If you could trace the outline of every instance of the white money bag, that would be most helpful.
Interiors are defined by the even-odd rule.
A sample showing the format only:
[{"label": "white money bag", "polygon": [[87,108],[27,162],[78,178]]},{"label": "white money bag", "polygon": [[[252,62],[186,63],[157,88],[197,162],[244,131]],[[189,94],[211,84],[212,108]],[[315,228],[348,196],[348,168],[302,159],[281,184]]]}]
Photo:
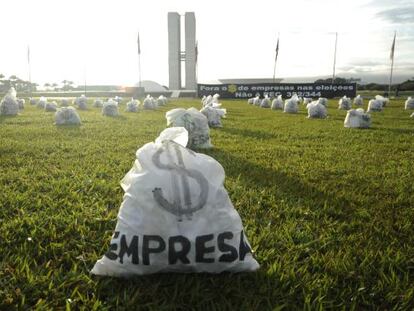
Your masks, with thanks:
[{"label": "white money bag", "polygon": [[224,168],[210,156],[193,152],[185,147],[188,140],[188,134],[184,127],[172,127],[163,131],[155,142],[147,143],[137,151],[135,164],[122,180],[121,185],[125,193],[118,215],[118,221],[108,251],[95,265],[92,270],[92,274],[125,277],[164,272],[205,272],[210,273],[252,271],[258,269],[259,265],[253,257],[250,246],[244,233],[240,216],[234,208],[224,187]]}]

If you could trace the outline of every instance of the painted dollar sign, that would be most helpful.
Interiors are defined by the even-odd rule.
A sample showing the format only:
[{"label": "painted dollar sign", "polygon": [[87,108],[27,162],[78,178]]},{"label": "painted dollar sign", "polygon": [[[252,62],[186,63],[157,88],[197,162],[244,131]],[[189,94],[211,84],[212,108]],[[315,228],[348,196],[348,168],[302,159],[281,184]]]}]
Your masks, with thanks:
[{"label": "painted dollar sign", "polygon": [[[163,196],[163,192],[161,188],[155,188],[153,191],[154,198],[161,207],[167,211],[177,216],[178,220],[181,221],[184,214],[190,221],[193,213],[203,208],[207,200],[209,187],[207,179],[198,171],[193,169],[189,169],[185,167],[182,154],[179,145],[174,142],[168,141],[152,155],[152,161],[156,167],[162,170],[167,170],[171,172],[171,185],[174,197],[172,204]],[[198,200],[194,206],[191,200],[191,194],[189,178],[195,179],[200,189]],[[162,164],[160,158],[162,153],[165,152],[168,160],[168,164]],[[172,150],[174,150],[176,154],[178,164],[174,163],[173,154]],[[180,191],[179,182],[181,182],[183,192],[181,195]]]}]

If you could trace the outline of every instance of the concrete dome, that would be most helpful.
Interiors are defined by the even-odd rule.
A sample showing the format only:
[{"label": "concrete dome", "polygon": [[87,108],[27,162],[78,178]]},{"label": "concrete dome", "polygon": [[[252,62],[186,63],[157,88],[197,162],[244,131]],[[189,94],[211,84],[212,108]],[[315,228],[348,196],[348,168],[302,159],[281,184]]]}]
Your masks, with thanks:
[{"label": "concrete dome", "polygon": [[[146,80],[142,80],[144,81],[141,81],[141,87],[143,87],[145,88],[145,92],[164,92],[169,90],[155,81]],[[137,83],[133,86],[138,87],[139,87],[139,83]]]}]

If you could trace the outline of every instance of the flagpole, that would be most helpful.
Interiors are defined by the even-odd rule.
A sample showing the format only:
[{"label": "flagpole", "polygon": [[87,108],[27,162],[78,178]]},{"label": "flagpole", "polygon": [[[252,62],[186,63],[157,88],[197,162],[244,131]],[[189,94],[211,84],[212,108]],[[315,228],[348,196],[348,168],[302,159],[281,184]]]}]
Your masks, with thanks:
[{"label": "flagpole", "polygon": [[275,83],[275,78],[276,66],[278,54],[279,48],[279,32],[278,35],[276,50],[275,59],[274,65],[273,78],[273,83]]},{"label": "flagpole", "polygon": [[85,63],[84,70],[84,94],[86,98],[86,65]]},{"label": "flagpole", "polygon": [[138,63],[139,79],[139,86],[141,89],[141,67],[140,54],[141,56],[140,42],[139,31],[138,33],[138,37],[137,41],[138,49]]},{"label": "flagpole", "polygon": [[336,61],[337,45],[337,40],[338,34],[336,31],[335,38],[335,43],[334,56],[333,69],[332,84],[334,84],[335,77]]},{"label": "flagpole", "polygon": [[388,95],[390,98],[391,94],[391,89],[393,73],[394,57],[395,44],[396,34],[396,30],[394,33],[393,45],[392,43],[390,58],[391,58],[391,62],[390,77],[389,82]]},{"label": "flagpole", "polygon": [[29,77],[29,93],[31,99],[32,96],[32,89],[31,72],[30,55],[30,46],[29,44],[27,48],[28,64],[28,69],[29,73],[28,71]]},{"label": "flagpole", "polygon": [[195,46],[195,58],[196,74],[196,97],[198,97],[198,41],[197,39]]}]

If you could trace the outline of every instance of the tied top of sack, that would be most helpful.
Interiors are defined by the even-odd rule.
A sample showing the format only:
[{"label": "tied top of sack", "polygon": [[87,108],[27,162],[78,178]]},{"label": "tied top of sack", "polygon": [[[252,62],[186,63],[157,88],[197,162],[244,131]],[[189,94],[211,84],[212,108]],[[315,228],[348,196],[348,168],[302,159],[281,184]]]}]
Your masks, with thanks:
[{"label": "tied top of sack", "polygon": [[219,273],[225,271],[235,272],[256,270],[259,266],[252,254],[251,248],[245,235],[240,217],[234,208],[224,187],[224,168],[216,161],[207,155],[196,153],[185,147],[188,140],[188,133],[182,126],[164,130],[156,140],[138,149],[135,164],[122,180],[121,185],[125,192],[124,198],[118,214],[118,221],[108,250],[102,258],[97,262],[92,270],[93,274],[125,277],[162,272],[198,272]]}]

